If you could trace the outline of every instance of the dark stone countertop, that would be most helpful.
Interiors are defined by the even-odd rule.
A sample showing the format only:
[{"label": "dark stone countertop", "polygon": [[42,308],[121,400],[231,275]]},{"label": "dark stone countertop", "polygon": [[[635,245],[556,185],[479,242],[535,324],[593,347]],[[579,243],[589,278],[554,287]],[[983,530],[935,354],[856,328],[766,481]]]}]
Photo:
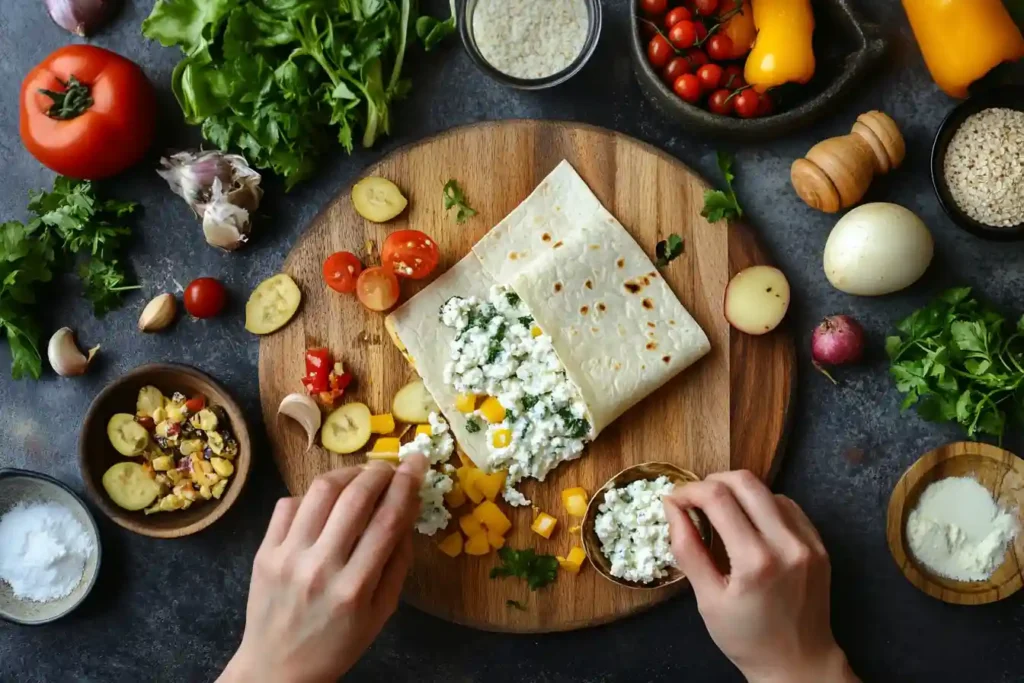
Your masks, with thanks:
[{"label": "dark stone countertop", "polygon": [[[477,71],[456,41],[438,53],[409,63],[414,93],[395,110],[394,136],[372,151],[330,154],[317,177],[287,195],[271,181],[258,236],[246,250],[229,256],[206,246],[188,209],[146,165],[109,185],[113,194],[141,201],[146,211],[130,259],[146,288],[123,309],[97,321],[71,285],[47,314],[47,329],[69,324],[87,344],[103,344],[100,360],[84,378],[12,382],[7,372],[9,350],[0,343],[0,466],[25,467],[54,475],[82,491],[75,454],[78,427],[89,401],[109,380],[146,361],[179,361],[207,370],[227,385],[241,401],[257,434],[261,431],[256,370],[258,341],[241,328],[240,303],[257,282],[275,272],[307,222],[337,192],[386,151],[453,126],[486,119],[525,117],[587,121],[648,140],[718,182],[714,153],[717,146],[737,152],[738,193],[756,228],[792,282],[795,299],[789,316],[800,341],[798,393],[792,433],[776,488],[797,500],[817,524],[833,557],[833,629],[865,681],[1018,681],[1024,678],[1024,615],[1016,598],[985,607],[956,608],[929,598],[906,582],[889,556],[885,540],[885,511],[892,485],[921,452],[959,437],[957,430],[899,414],[899,397],[888,378],[880,341],[893,324],[948,284],[968,283],[1009,312],[1020,312],[1022,245],[985,243],[957,229],[942,213],[929,183],[928,160],[933,132],[953,103],[930,81],[899,4],[891,0],[860,0],[859,7],[888,31],[894,45],[883,67],[820,124],[771,144],[738,146],[692,137],[658,116],[638,92],[627,53],[627,1],[607,0],[604,33],[597,53],[581,75],[561,88],[535,94],[500,88]],[[240,639],[251,561],[277,497],[286,494],[266,449],[257,449],[250,484],[236,507],[208,531],[179,541],[156,541],[127,533],[97,514],[105,547],[102,576],[90,599],[75,615],[51,625],[32,629],[0,622],[0,681],[212,681]],[[404,606],[349,677],[353,681],[589,681],[735,681],[740,677],[708,638],[690,594],[610,626],[564,634],[515,636],[483,633],[455,627]],[[806,208],[789,187],[789,163],[822,138],[847,132],[856,114],[876,107],[897,119],[908,141],[907,164],[875,183],[867,199],[899,202],[921,216],[934,232],[937,259],[924,280],[900,295],[875,299],[846,296],[828,286],[821,268],[822,248],[835,218]],[[50,187],[53,175],[34,161],[19,142],[17,92],[25,72],[70,37],[50,22],[39,2],[10,2],[0,17],[0,147],[4,162],[0,217],[23,219],[29,189]],[[198,135],[184,126],[168,86],[178,52],[144,40],[138,29],[152,2],[132,2],[95,41],[140,63],[160,91],[162,147],[194,145]],[[139,310],[150,296],[202,275],[215,275],[225,282],[234,298],[229,313],[209,322],[180,321],[170,334],[144,337],[134,330]],[[872,361],[842,374],[843,384],[835,387],[811,369],[806,335],[821,315],[847,311],[862,320],[873,340]],[[865,450],[863,464],[852,464],[842,454],[851,446]]]}]

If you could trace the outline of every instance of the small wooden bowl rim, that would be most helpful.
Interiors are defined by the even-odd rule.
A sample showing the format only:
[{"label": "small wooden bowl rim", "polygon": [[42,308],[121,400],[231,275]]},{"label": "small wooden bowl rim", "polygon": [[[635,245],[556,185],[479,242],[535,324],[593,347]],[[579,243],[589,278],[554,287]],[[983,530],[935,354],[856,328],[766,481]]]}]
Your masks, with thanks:
[{"label": "small wooden bowl rim", "polygon": [[[600,542],[596,535],[595,526],[598,509],[604,501],[604,496],[607,491],[642,479],[654,480],[650,475],[640,475],[644,470],[656,467],[666,470],[657,476],[668,476],[676,485],[701,481],[699,476],[672,463],[659,461],[636,464],[626,468],[612,477],[591,496],[582,524],[581,535],[584,550],[590,563],[601,576],[617,585],[634,590],[650,590],[662,588],[678,583],[686,578],[685,574],[676,567],[668,567],[666,576],[646,584],[628,581],[613,576],[605,566],[607,561],[600,548]],[[709,548],[712,543],[713,529],[710,523],[701,511],[695,510],[701,521],[700,532],[705,543]]]},{"label": "small wooden bowl rim", "polygon": [[[941,446],[924,454],[906,470],[894,488],[887,510],[887,542],[893,558],[900,570],[910,583],[930,596],[950,604],[969,605],[989,604],[1011,596],[1024,586],[1017,546],[1022,539],[1019,534],[1016,542],[1010,545],[1003,563],[993,573],[993,577],[998,576],[1009,562],[1018,568],[1000,581],[965,582],[934,575],[915,560],[906,545],[905,530],[907,517],[917,504],[924,488],[943,477],[936,476],[936,469],[954,459],[968,458],[986,461],[1006,472],[1013,471],[1024,477],[1024,461],[1009,451],[981,442],[956,442]],[[950,455],[944,453],[950,448],[963,451]],[[989,489],[995,498],[999,499],[999,491],[994,492]],[[1024,516],[1024,509],[1018,509],[1018,517]]]},{"label": "small wooden bowl rim", "polygon": [[[196,368],[179,364],[155,363],[137,367],[109,383],[92,401],[83,422],[79,438],[79,463],[82,479],[91,499],[108,517],[120,526],[133,532],[153,538],[179,538],[196,533],[208,527],[223,516],[237,500],[248,477],[251,463],[251,449],[249,433],[241,408],[226,389],[210,376]],[[118,508],[91,476],[93,465],[88,450],[88,436],[91,429],[106,427],[97,423],[108,397],[126,384],[139,381],[158,372],[187,377],[206,387],[206,396],[212,399],[226,411],[239,446],[239,452],[234,462],[235,470],[224,496],[219,500],[204,501],[199,508],[207,513],[190,524],[179,527],[155,527],[148,523],[147,518],[142,511],[134,512]]]}]

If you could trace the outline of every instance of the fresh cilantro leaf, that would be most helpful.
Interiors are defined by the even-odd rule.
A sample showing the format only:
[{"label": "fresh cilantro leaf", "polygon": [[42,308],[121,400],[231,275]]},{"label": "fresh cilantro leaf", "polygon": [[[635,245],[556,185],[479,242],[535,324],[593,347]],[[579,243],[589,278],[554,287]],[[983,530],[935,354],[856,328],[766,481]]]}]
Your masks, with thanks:
[{"label": "fresh cilantro leaf", "polygon": [[506,602],[506,606],[512,608],[522,611],[526,611],[526,607],[520,602],[509,598]]},{"label": "fresh cilantro leaf", "polygon": [[477,214],[476,210],[469,206],[464,193],[455,179],[451,179],[444,185],[443,192],[444,207],[445,211],[449,211],[454,208],[456,209],[456,222],[460,224],[464,223],[467,219]]},{"label": "fresh cilantro leaf", "polygon": [[455,32],[457,27],[455,0],[450,0],[450,17],[446,20],[442,21],[430,16],[422,16],[417,19],[415,28],[417,35],[421,41],[426,52],[430,52],[438,45]]},{"label": "fresh cilantro leaf", "polygon": [[732,170],[733,159],[731,155],[717,151],[716,156],[718,165],[725,179],[727,190],[706,190],[704,194],[704,206],[700,214],[710,223],[718,222],[724,219],[733,219],[742,217],[743,211],[739,204],[732,185],[735,175]]},{"label": "fresh cilantro leaf", "polygon": [[466,422],[465,428],[468,433],[475,433],[480,432],[482,428],[479,422],[476,418],[469,418]]},{"label": "fresh cilantro leaf", "polygon": [[684,244],[682,238],[678,235],[674,233],[668,236],[666,240],[659,241],[656,245],[656,267],[663,267],[682,254],[684,250]]},{"label": "fresh cilantro leaf", "polygon": [[127,276],[116,260],[104,261],[93,258],[84,263],[79,269],[79,275],[82,281],[85,298],[92,302],[95,316],[100,317],[120,306],[124,291],[140,289],[140,285],[126,285]]},{"label": "fresh cilantro leaf", "polygon": [[556,581],[558,564],[556,557],[549,555],[537,555],[533,549],[516,550],[508,547],[497,550],[501,564],[491,569],[490,578],[514,577],[526,580],[531,590],[536,590]]}]

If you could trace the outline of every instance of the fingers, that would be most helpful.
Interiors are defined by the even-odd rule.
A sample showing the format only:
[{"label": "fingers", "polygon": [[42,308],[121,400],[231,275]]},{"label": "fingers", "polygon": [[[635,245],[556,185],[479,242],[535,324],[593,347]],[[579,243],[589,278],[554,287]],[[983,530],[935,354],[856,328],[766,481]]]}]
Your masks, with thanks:
[{"label": "fingers", "polygon": [[784,515],[775,497],[764,483],[748,470],[717,473],[708,476],[706,480],[720,482],[727,485],[751,522],[756,527],[771,546],[784,552],[791,552],[799,549],[801,540],[789,522],[788,516]]},{"label": "fingers", "polygon": [[794,531],[805,544],[820,555],[827,555],[826,549],[818,531],[804,512],[795,501],[784,495],[775,495],[776,502],[782,513],[786,517]]},{"label": "fingers", "polygon": [[396,548],[411,538],[414,523],[418,515],[420,505],[419,492],[428,464],[421,454],[406,457],[397,469],[384,496],[351,555],[344,571],[356,581],[365,581],[371,586],[378,581],[386,564]]},{"label": "fingers", "polygon": [[289,498],[281,498],[277,502],[261,547],[269,548],[278,546],[284,542],[301,502],[300,498],[291,497]]},{"label": "fingers", "polygon": [[730,487],[720,481],[706,480],[679,487],[668,497],[682,509],[697,507],[703,511],[719,534],[733,564],[747,553],[765,549],[763,538],[756,530],[736,499]]},{"label": "fingers", "polygon": [[413,560],[413,545],[411,532],[402,539],[384,567],[372,601],[374,613],[380,615],[382,622],[388,618],[396,609],[404,583]]},{"label": "fingers", "polygon": [[320,535],[328,516],[339,497],[348,484],[360,474],[360,468],[346,468],[336,470],[315,479],[299,505],[286,538],[287,543],[297,548],[306,548],[312,545]]},{"label": "fingers", "polygon": [[315,545],[318,550],[343,562],[347,562],[353,547],[358,539],[364,532],[381,496],[387,489],[394,475],[395,470],[390,463],[375,460],[369,462],[349,484],[336,500],[323,526]]},{"label": "fingers", "polygon": [[677,561],[680,570],[688,577],[698,597],[724,587],[726,581],[715,565],[698,531],[688,513],[670,497],[664,497],[663,502],[669,526],[672,551]]}]

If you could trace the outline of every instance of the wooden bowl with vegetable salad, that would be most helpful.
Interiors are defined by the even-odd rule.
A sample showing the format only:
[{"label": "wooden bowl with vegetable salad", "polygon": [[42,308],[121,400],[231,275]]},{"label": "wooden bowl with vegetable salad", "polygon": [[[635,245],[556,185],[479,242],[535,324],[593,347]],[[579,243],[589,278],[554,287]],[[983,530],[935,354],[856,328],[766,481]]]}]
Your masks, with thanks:
[{"label": "wooden bowl with vegetable salad", "polygon": [[[251,443],[242,410],[226,390],[209,376],[191,367],[172,364],[148,364],[132,370],[108,385],[93,401],[84,419],[79,439],[79,461],[82,478],[91,497],[98,507],[117,524],[136,533],[157,538],[178,538],[201,531],[223,516],[236,501],[248,477],[251,463]],[[215,428],[231,442],[226,448],[218,443],[217,448],[231,451],[218,457],[196,456],[219,466],[211,480],[218,479],[210,487],[213,491],[208,499],[195,494],[185,510],[173,505],[159,509],[160,501],[174,490],[175,482],[165,483],[159,495],[148,496],[146,501],[139,500],[135,510],[126,509],[115,502],[110,496],[110,479],[104,482],[104,476],[113,466],[131,463],[150,468],[156,461],[149,454],[128,455],[115,445],[108,433],[113,418],[119,414],[136,415],[140,392],[144,387],[156,387],[168,399],[178,392],[191,401],[202,397],[203,406],[212,409],[221,424]],[[177,449],[167,447],[163,450],[178,462],[184,458]],[[155,443],[159,430],[151,424],[151,437]],[[197,493],[201,483],[195,480]]]}]

